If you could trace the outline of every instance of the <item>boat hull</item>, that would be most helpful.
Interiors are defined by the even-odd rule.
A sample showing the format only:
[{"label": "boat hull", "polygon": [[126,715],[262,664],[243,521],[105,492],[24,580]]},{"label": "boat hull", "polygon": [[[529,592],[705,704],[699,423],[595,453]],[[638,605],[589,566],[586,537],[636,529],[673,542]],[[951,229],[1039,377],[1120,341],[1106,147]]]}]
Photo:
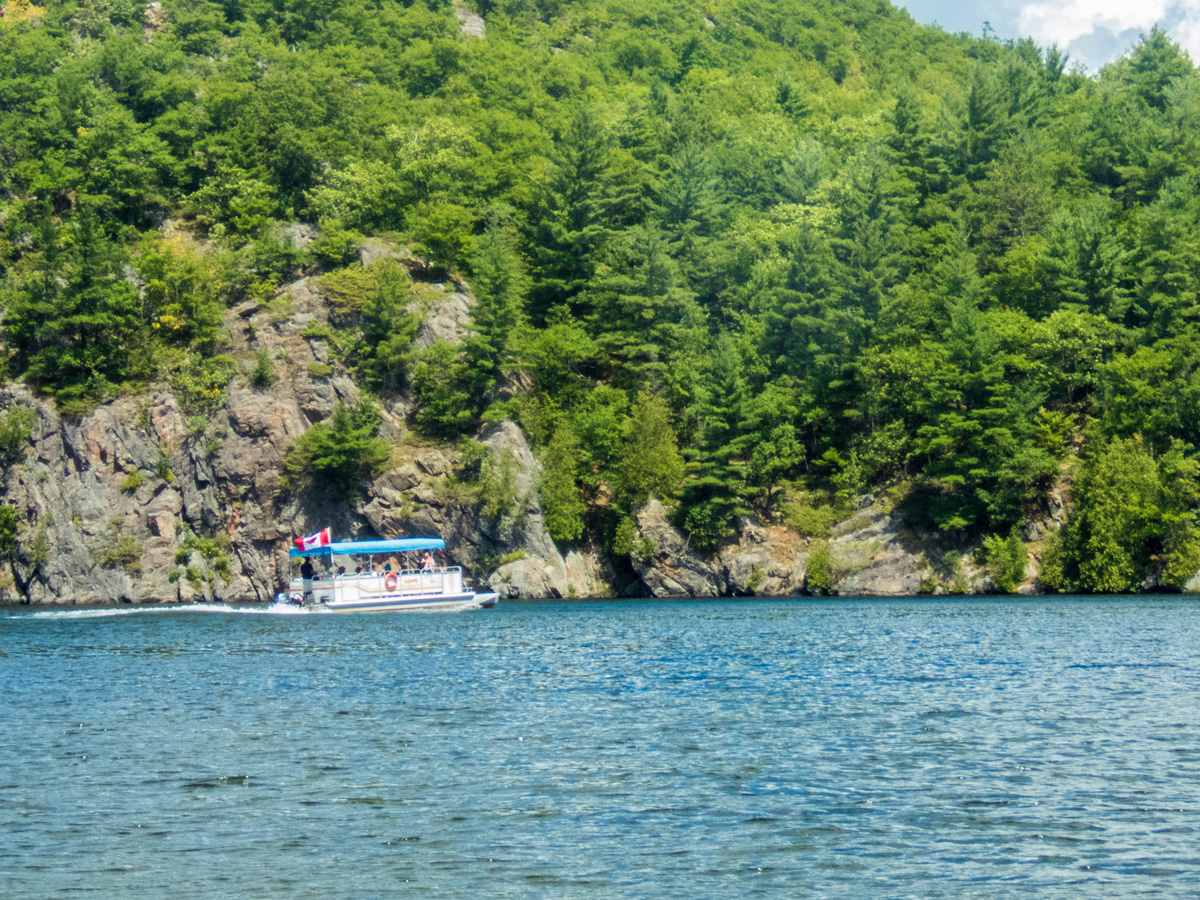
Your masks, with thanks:
[{"label": "boat hull", "polygon": [[497,601],[497,594],[485,594],[465,593],[453,596],[440,595],[435,597],[394,597],[363,599],[352,601],[333,601],[326,603],[312,604],[327,611],[336,613],[359,612],[398,612],[448,610],[479,608],[491,608]]},{"label": "boat hull", "polygon": [[493,607],[498,599],[495,593],[477,593],[464,583],[459,566],[435,569],[346,573],[339,572],[315,578],[307,585],[303,578],[292,578],[287,594],[280,597],[292,603],[316,610],[334,612],[391,612],[471,609]]}]

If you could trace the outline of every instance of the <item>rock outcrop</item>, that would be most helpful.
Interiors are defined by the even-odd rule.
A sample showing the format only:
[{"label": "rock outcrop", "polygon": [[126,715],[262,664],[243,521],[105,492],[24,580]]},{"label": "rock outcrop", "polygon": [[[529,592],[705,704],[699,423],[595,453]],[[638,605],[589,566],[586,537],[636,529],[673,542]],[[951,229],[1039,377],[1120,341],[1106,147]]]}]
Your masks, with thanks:
[{"label": "rock outcrop", "polygon": [[[416,439],[406,428],[410,404],[402,396],[383,409],[380,433],[393,447],[392,464],[351,503],[310,492],[281,490],[280,477],[288,448],[313,425],[328,419],[340,403],[355,403],[360,392],[327,343],[331,307],[316,277],[299,277],[269,302],[250,300],[227,312],[228,351],[241,368],[218,405],[186,411],[166,385],[109,403],[78,419],[64,419],[50,402],[17,383],[0,388],[0,413],[22,407],[34,412],[28,452],[0,469],[0,502],[15,512],[17,533],[0,571],[0,602],[44,603],[269,602],[288,576],[290,539],[329,525],[340,539],[434,534],[446,539],[446,560],[506,598],[585,597],[636,594],[655,597],[794,596],[808,591],[808,568],[816,543],[779,524],[745,519],[738,523],[736,540],[712,554],[697,552],[671,522],[666,506],[654,499],[635,513],[636,538],[628,563],[610,560],[603,548],[589,545],[563,552],[548,535],[538,495],[542,466],[514,422],[491,423],[474,436],[487,454],[469,464],[456,446]],[[944,538],[909,532],[900,513],[884,500],[864,496],[852,516],[835,527],[821,545],[837,593],[845,595],[907,595],[923,591],[988,590],[988,580],[965,549],[947,546]],[[417,282],[409,311],[420,317],[416,346],[462,342],[469,331],[473,301],[467,284],[437,280],[428,262],[381,240],[368,240],[360,250],[364,266],[394,258]],[[1065,519],[1068,491],[1059,484],[1024,537],[1037,542]],[[297,224],[283,234],[298,247],[314,239],[313,227]],[[249,376],[265,356],[274,370],[269,386]],[[1023,591],[1035,590],[1038,556],[1035,542]],[[522,390],[518,375],[501,392]]]},{"label": "rock outcrop", "polygon": [[[540,467],[519,428],[509,421],[490,426],[478,436],[499,469],[513,472],[512,510],[482,517],[477,488],[456,480],[457,449],[414,441],[405,424],[406,403],[399,401],[384,411],[380,434],[393,445],[395,465],[367,486],[356,504],[280,491],[282,464],[288,448],[311,426],[328,418],[340,402],[354,403],[360,392],[310,325],[328,323],[329,305],[313,278],[301,278],[283,288],[271,304],[250,301],[228,312],[231,354],[242,367],[219,407],[188,416],[166,386],[109,403],[78,420],[63,419],[52,404],[18,383],[0,390],[0,412],[23,406],[35,412],[31,445],[24,458],[3,471],[3,502],[17,512],[17,547],[0,582],[0,602],[67,603],[141,603],[209,601],[266,602],[272,599],[289,572],[287,552],[293,537],[329,525],[340,539],[436,534],[447,540],[446,562],[463,566],[469,578],[484,579],[504,560],[492,578],[505,596],[582,596],[612,593],[594,556],[576,553],[563,557],[545,530],[536,490]],[[461,341],[469,322],[472,299],[461,284],[420,283],[410,310],[422,316],[417,345]],[[419,274],[424,261],[380,243],[363,248],[368,263],[389,254]],[[247,375],[263,351],[275,367],[271,387],[255,390]]]}]

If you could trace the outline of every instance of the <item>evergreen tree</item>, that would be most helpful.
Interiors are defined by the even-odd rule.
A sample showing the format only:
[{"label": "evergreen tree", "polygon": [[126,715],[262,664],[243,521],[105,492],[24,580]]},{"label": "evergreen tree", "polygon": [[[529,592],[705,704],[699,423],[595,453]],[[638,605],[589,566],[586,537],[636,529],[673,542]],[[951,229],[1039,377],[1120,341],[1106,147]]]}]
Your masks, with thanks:
[{"label": "evergreen tree", "polygon": [[742,420],[745,389],[742,377],[742,360],[729,337],[722,334],[716,346],[701,413],[702,425],[700,446],[687,467],[689,476],[681,497],[681,524],[694,546],[703,551],[715,550],[729,535],[731,524],[736,516],[749,514],[743,503],[745,475],[745,444],[742,433]]},{"label": "evergreen tree", "polygon": [[669,408],[662,398],[642,390],[634,401],[627,424],[614,486],[618,502],[630,510],[641,505],[652,495],[664,499],[670,498],[675,494],[684,475],[684,464],[678,448],[677,438],[671,425]]},{"label": "evergreen tree", "polygon": [[559,426],[542,457],[543,474],[539,487],[539,494],[547,531],[556,542],[567,543],[577,540],[583,534],[585,506],[580,496],[577,475],[579,467],[579,444],[569,427]]},{"label": "evergreen tree", "polygon": [[515,346],[517,336],[523,324],[523,299],[528,287],[525,271],[517,249],[515,236],[502,225],[499,212],[493,211],[484,234],[477,239],[472,255],[474,278],[472,285],[477,302],[472,312],[472,333],[466,344],[465,355],[466,363],[471,372],[471,392],[477,404],[483,405],[501,378],[504,369],[512,366],[516,359]]},{"label": "evergreen tree", "polygon": [[586,105],[577,109],[566,128],[558,137],[552,158],[553,171],[533,238],[534,257],[536,262],[531,297],[538,318],[544,317],[551,308],[570,302],[589,281],[594,271],[594,254],[602,245],[607,232],[604,210],[604,187],[610,161],[610,150],[608,138],[594,111]]},{"label": "evergreen tree", "polygon": [[[4,324],[6,338],[15,351],[13,367],[65,403],[76,404],[103,399],[127,380],[148,374],[147,327],[136,290],[122,275],[121,268],[126,258],[125,249],[104,234],[97,217],[86,204],[71,224],[61,233],[46,221],[43,230],[42,272],[14,297]],[[64,237],[70,243],[63,249]]]}]

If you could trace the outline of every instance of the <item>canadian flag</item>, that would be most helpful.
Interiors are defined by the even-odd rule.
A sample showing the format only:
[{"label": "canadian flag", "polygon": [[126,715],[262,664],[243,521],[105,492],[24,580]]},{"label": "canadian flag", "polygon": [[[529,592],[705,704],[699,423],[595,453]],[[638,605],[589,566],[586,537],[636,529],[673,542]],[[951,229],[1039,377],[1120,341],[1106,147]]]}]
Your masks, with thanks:
[{"label": "canadian flag", "polygon": [[331,542],[330,529],[327,527],[320,531],[305,537],[295,539],[295,543],[298,549],[302,551],[307,551],[320,547],[329,545]]}]

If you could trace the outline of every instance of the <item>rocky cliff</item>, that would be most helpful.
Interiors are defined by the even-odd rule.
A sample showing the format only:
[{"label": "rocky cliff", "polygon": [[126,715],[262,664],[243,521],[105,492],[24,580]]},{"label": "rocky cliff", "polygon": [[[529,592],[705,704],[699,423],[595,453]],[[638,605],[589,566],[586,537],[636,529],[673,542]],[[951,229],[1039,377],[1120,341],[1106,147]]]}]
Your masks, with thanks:
[{"label": "rocky cliff", "polygon": [[[232,355],[240,367],[223,404],[203,416],[186,415],[167,386],[114,401],[79,419],[65,419],[21,383],[0,389],[0,408],[30,408],[35,415],[29,448],[2,472],[3,502],[16,512],[17,535],[0,579],[0,602],[64,603],[269,602],[288,574],[291,538],[330,525],[338,539],[436,534],[447,541],[447,560],[506,597],[796,595],[812,588],[807,572],[813,544],[780,524],[741,521],[738,541],[710,556],[694,552],[655,499],[638,513],[636,547],[628,563],[609,560],[601,548],[588,546],[563,552],[547,534],[538,500],[539,462],[515,423],[491,424],[476,436],[497,466],[513,472],[510,499],[504,514],[483,515],[479,493],[459,477],[460,454],[454,446],[431,443],[408,431],[408,408],[402,397],[384,409],[381,434],[394,448],[390,466],[351,504],[281,490],[279,480],[286,450],[306,429],[330,416],[339,402],[355,402],[359,391],[318,336],[329,320],[330,304],[314,278],[303,277],[286,286],[271,303],[247,302],[226,314]],[[946,549],[906,532],[902,517],[882,501],[865,497],[855,515],[834,529],[827,543],[834,590],[849,594],[911,594],[923,590],[988,588],[968,556],[956,558],[956,572],[938,571]],[[416,342],[460,341],[469,323],[472,299],[465,285],[424,280],[411,310],[422,318]],[[392,255],[420,278],[427,278],[420,261],[374,240],[362,249],[364,264]],[[269,386],[255,389],[249,374],[264,352],[275,370]]]},{"label": "rocky cliff", "polygon": [[[489,426],[477,436],[498,463],[516,471],[514,509],[503,517],[483,517],[470,487],[455,483],[459,452],[452,446],[431,444],[408,432],[403,399],[384,409],[380,433],[393,447],[392,465],[353,504],[282,492],[279,482],[285,452],[306,429],[330,416],[339,402],[355,402],[359,389],[338,365],[310,325],[329,323],[330,305],[312,277],[290,283],[270,304],[250,302],[229,311],[225,322],[240,369],[221,407],[202,416],[187,416],[167,386],[111,402],[78,419],[67,419],[20,383],[0,389],[0,410],[31,408],[35,416],[28,450],[2,472],[3,503],[16,510],[17,538],[0,578],[0,602],[64,603],[269,602],[290,570],[287,552],[293,537],[330,525],[338,538],[435,534],[447,540],[447,562],[461,565],[478,581],[490,580],[503,596],[592,596],[612,593],[610,570],[595,551],[577,550],[563,555],[545,531],[537,495],[538,463],[520,430],[511,421]],[[422,317],[416,344],[461,340],[470,316],[471,298],[462,284],[426,282],[410,310]],[[365,265],[390,254],[419,272],[421,262],[376,241],[362,250]],[[263,351],[275,369],[270,386],[256,391],[248,374]]]}]

